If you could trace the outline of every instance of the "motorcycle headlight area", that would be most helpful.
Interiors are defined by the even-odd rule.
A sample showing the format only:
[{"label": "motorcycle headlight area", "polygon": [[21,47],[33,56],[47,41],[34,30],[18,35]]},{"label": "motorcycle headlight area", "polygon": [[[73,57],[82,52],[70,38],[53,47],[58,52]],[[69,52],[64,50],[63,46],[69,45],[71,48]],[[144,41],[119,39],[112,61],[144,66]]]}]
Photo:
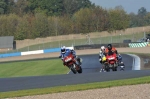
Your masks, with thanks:
[{"label": "motorcycle headlight area", "polygon": [[110,58],[107,59],[109,60],[114,60],[116,58],[112,57]]},{"label": "motorcycle headlight area", "polygon": [[64,61],[67,62],[68,62],[72,60],[71,56],[70,58],[68,58]]}]

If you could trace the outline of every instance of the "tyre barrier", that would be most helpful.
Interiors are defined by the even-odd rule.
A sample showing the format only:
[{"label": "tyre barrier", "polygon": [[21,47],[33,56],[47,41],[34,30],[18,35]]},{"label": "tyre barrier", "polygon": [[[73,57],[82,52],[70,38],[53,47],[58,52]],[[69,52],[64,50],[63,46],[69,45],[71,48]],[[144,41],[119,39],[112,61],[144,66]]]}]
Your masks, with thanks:
[{"label": "tyre barrier", "polygon": [[150,43],[148,45],[150,48]]},{"label": "tyre barrier", "polygon": [[131,48],[138,47],[147,47],[149,43],[150,42],[142,42],[138,43],[129,43],[129,47]]}]

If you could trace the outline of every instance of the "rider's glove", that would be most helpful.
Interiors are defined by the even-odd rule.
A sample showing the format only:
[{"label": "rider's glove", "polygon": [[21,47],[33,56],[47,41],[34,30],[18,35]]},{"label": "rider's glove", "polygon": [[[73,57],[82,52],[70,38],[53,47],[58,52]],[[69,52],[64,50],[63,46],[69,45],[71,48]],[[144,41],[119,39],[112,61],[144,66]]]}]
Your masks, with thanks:
[{"label": "rider's glove", "polygon": [[61,58],[61,56],[58,57]]}]

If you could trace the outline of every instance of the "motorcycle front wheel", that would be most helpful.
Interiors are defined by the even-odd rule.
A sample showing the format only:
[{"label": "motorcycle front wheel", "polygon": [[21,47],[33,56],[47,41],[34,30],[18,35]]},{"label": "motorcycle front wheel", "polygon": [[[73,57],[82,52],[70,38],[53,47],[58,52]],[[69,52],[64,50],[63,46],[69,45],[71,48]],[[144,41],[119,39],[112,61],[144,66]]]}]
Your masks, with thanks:
[{"label": "motorcycle front wheel", "polygon": [[75,70],[74,66],[76,64],[72,65],[70,69],[71,69],[71,70],[75,75],[77,73],[76,68]]},{"label": "motorcycle front wheel", "polygon": [[78,73],[82,73],[82,67],[80,65],[78,72],[77,70]]}]

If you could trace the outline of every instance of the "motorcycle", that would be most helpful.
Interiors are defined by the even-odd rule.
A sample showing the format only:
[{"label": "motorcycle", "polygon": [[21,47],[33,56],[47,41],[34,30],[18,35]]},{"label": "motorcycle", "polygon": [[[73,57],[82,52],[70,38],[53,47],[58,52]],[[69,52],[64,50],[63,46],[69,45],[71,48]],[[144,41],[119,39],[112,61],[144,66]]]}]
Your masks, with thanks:
[{"label": "motorcycle", "polygon": [[112,70],[113,71],[117,71],[117,66],[118,68],[117,61],[117,55],[115,53],[111,52],[110,52],[106,55],[107,63],[105,63],[105,69],[108,73],[110,70],[111,68]]},{"label": "motorcycle", "polygon": [[82,67],[81,66],[76,64],[76,60],[77,61],[75,57],[70,53],[65,53],[63,61],[65,66],[67,66],[75,75],[78,71],[78,73],[82,73]]}]

